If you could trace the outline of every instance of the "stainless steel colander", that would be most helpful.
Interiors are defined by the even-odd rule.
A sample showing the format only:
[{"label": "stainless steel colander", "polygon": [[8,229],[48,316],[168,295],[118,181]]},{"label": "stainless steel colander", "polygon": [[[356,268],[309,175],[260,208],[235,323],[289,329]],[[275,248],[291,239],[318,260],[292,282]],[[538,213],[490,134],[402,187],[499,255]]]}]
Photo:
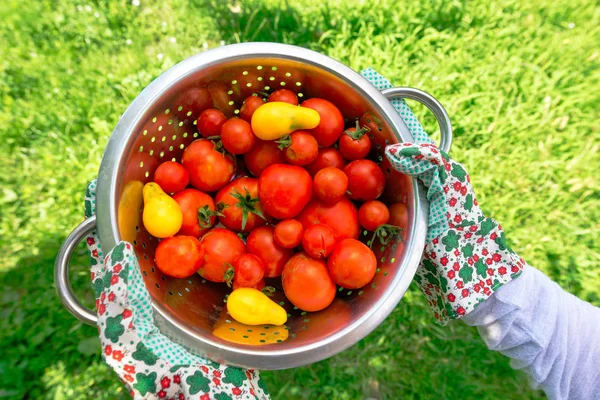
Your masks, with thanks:
[{"label": "stainless steel colander", "polygon": [[[57,257],[55,275],[59,295],[70,312],[84,323],[95,324],[96,314],[82,305],[73,294],[68,279],[68,267],[71,254],[77,243],[91,231],[97,230],[102,248],[107,251],[121,240],[131,241],[138,257],[147,288],[151,294],[156,324],[162,332],[194,353],[223,363],[257,369],[279,369],[300,366],[327,358],[351,346],[378,326],[401,300],[415,274],[425,243],[428,202],[415,181],[392,170],[382,152],[387,144],[413,140],[408,128],[389,102],[394,97],[412,98],[423,103],[436,115],[442,134],[441,148],[448,152],[451,142],[451,126],[445,110],[433,97],[414,88],[395,88],[380,92],[360,75],[337,61],[315,52],[294,46],[270,43],[248,43],[227,46],[201,53],[174,66],[154,81],[136,98],[123,115],[113,132],[104,154],[98,175],[97,198],[97,215],[78,226],[66,240]],[[154,254],[158,240],[147,233],[141,222],[139,200],[129,198],[128,184],[133,181],[149,182],[158,164],[168,160],[179,161],[184,148],[198,136],[193,107],[185,94],[203,87],[211,93],[214,104],[228,116],[237,114],[245,98],[252,94],[262,96],[281,87],[297,92],[300,100],[317,96],[332,101],[349,121],[362,116],[372,124],[373,157],[381,163],[387,178],[386,190],[381,200],[387,203],[402,202],[408,204],[409,225],[402,242],[396,240],[386,246],[373,242],[379,265],[373,281],[361,290],[339,290],[334,304],[322,311],[310,314],[294,308],[278,289],[275,298],[289,313],[288,323],[284,326],[245,326],[232,320],[224,307],[229,290],[226,285],[207,282],[197,275],[188,279],[175,279],[165,276],[155,267]],[[366,243],[372,238],[364,231],[360,236]]]}]

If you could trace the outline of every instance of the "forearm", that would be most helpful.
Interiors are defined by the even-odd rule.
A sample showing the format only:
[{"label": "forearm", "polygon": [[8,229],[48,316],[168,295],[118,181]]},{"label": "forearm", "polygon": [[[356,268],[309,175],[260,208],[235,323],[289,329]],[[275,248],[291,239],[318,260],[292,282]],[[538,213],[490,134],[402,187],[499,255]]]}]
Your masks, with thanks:
[{"label": "forearm", "polygon": [[524,369],[530,376],[535,387],[541,387],[547,394],[550,399],[596,399],[600,392],[600,310],[566,292],[538,270],[527,266],[520,277],[503,286],[492,296],[471,313],[462,319],[469,325],[477,326],[480,334],[490,349],[498,351],[511,358],[511,367],[518,369]]}]

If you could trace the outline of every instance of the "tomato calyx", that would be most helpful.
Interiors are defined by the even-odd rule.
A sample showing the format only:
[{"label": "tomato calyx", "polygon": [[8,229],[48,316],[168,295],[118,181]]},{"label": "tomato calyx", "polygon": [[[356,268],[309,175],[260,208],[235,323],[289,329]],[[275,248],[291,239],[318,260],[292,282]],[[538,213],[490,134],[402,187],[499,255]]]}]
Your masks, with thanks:
[{"label": "tomato calyx", "polygon": [[211,210],[208,205],[204,205],[203,207],[198,209],[197,214],[198,222],[201,229],[205,229],[212,226],[211,221],[211,217],[217,217],[215,216],[223,217],[223,214],[217,211]]},{"label": "tomato calyx", "polygon": [[220,136],[212,136],[207,138],[207,140],[209,140],[213,142],[215,150],[216,151],[224,155],[228,152],[226,150],[224,147],[221,139]]},{"label": "tomato calyx", "polygon": [[234,267],[229,263],[224,264],[228,266],[228,268],[224,274],[224,280],[228,287],[230,287],[232,286],[235,274],[235,272]]},{"label": "tomato calyx", "polygon": [[276,290],[274,287],[270,286],[266,286],[260,291],[264,294],[269,297],[272,297],[276,291]]},{"label": "tomato calyx", "polygon": [[379,226],[375,231],[369,245],[371,249],[376,237],[378,238],[381,245],[385,246],[389,244],[393,241],[396,236],[398,241],[403,242],[402,236],[400,235],[403,230],[401,227],[387,224]]},{"label": "tomato calyx", "polygon": [[[229,194],[238,201],[235,206],[242,209],[242,231],[246,230],[245,229],[249,213],[252,213],[258,216],[264,220],[267,219],[256,205],[259,201],[258,197],[253,197],[245,187],[245,194],[242,194],[236,189],[233,193]],[[219,203],[217,207],[218,211],[222,211],[230,206],[224,203]]]},{"label": "tomato calyx", "polygon": [[354,128],[350,128],[344,131],[345,134],[349,136],[354,140],[360,140],[364,135],[370,131],[370,128],[366,126],[360,127],[360,123],[359,120],[356,120],[356,127]]},{"label": "tomato calyx", "polygon": [[286,148],[290,147],[292,143],[291,136],[289,135],[287,135],[276,141],[274,142],[278,144],[278,148],[281,150],[283,150]]},{"label": "tomato calyx", "polygon": [[263,98],[267,98],[271,95],[270,94],[264,91],[256,91],[255,93],[258,95],[262,96]]}]

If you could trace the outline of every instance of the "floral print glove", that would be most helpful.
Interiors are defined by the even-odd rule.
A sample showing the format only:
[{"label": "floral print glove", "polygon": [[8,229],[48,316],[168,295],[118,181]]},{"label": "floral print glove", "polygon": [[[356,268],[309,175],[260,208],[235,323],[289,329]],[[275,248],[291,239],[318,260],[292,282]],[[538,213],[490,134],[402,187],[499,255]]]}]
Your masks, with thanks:
[{"label": "floral print glove", "polygon": [[[268,399],[267,391],[257,371],[229,367],[194,355],[162,335],[154,324],[150,296],[145,287],[136,256],[131,245],[126,242],[119,243],[104,258],[96,234],[92,233],[86,240],[91,256],[91,274],[96,300],[98,327],[104,360],[117,374],[134,398],[153,399],[199,399],[203,400]],[[88,186],[85,201],[86,218],[95,214],[95,181]]]},{"label": "floral print glove", "polygon": [[[390,101],[406,124],[416,143],[393,144],[386,148],[386,154],[396,170],[416,178],[425,186],[430,204],[426,247],[415,280],[425,295],[436,319],[443,325],[450,320],[460,318],[473,310],[500,287],[520,275],[526,263],[508,247],[503,230],[499,223],[483,214],[479,207],[468,175],[463,166],[438,149],[403,99],[395,99]],[[360,73],[380,90],[391,88],[391,83],[371,68]]]},{"label": "floral print glove", "polygon": [[436,319],[443,324],[452,319],[460,318],[473,310],[500,287],[520,275],[526,263],[506,244],[504,231],[498,222],[485,216],[479,207],[468,175],[463,166],[452,159],[434,145],[429,143],[403,143],[386,147],[386,154],[395,169],[405,174],[416,177],[427,187],[427,197],[430,202],[430,214],[426,247],[415,280],[425,295]]}]

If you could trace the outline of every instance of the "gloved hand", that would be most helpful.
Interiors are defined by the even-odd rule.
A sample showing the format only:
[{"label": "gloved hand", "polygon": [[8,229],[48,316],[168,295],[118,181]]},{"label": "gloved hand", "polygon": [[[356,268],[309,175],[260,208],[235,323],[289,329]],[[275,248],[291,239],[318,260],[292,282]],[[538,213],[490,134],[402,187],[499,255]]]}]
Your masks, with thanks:
[{"label": "gloved hand", "polygon": [[[134,398],[155,399],[238,399],[269,399],[267,391],[257,371],[229,367],[193,355],[161,334],[154,324],[150,296],[145,286],[132,245],[126,242],[119,243],[104,257],[95,233],[86,238],[91,257],[91,274],[96,300],[98,326],[104,359],[117,374]],[[92,181],[88,187],[85,200],[85,210],[86,218],[95,214],[95,198],[96,182]]]},{"label": "gloved hand", "polygon": [[[505,235],[499,223],[483,214],[479,207],[468,175],[463,166],[438,149],[425,132],[404,101],[397,98],[391,103],[404,119],[416,142],[391,145],[386,148],[386,155],[395,169],[402,173],[415,177],[425,186],[430,204],[426,246],[415,280],[425,295],[436,319],[443,324],[468,314],[503,285],[520,275],[526,264],[506,243]],[[361,73],[380,90],[392,87],[391,83],[373,70],[369,69]]]}]

